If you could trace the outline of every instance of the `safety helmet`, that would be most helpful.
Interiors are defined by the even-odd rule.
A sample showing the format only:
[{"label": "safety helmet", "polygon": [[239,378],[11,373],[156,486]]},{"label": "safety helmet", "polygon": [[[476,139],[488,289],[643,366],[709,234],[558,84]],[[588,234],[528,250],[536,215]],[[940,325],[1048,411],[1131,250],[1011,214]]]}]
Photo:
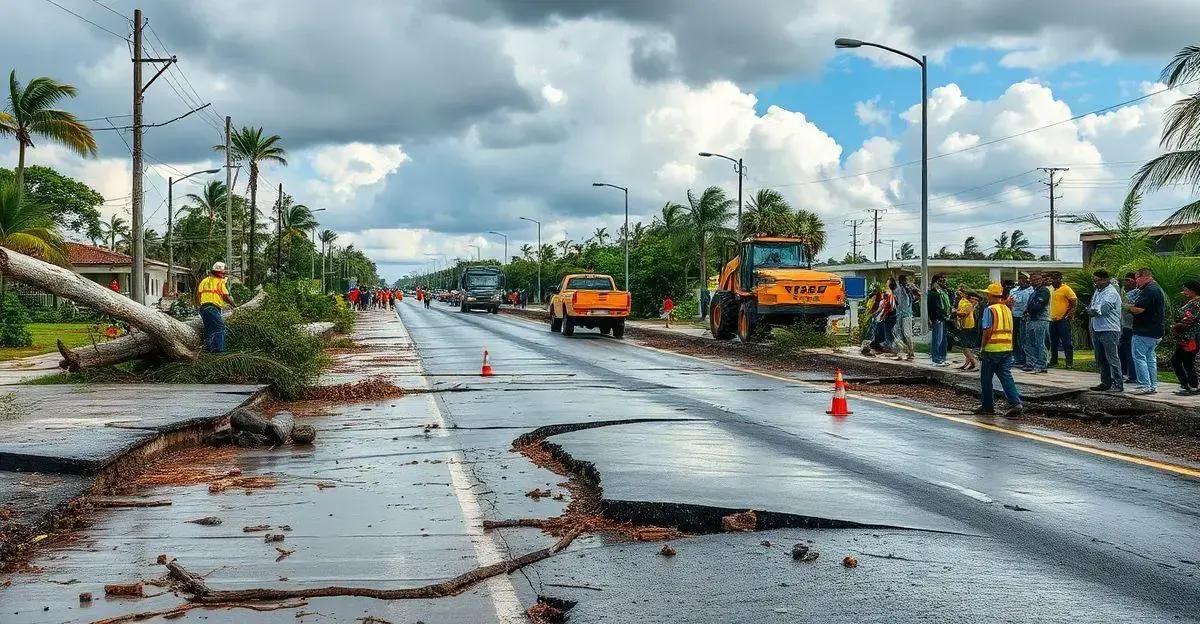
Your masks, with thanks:
[{"label": "safety helmet", "polygon": [[212,272],[222,273],[226,272],[226,263],[218,261],[213,264],[212,268]]}]

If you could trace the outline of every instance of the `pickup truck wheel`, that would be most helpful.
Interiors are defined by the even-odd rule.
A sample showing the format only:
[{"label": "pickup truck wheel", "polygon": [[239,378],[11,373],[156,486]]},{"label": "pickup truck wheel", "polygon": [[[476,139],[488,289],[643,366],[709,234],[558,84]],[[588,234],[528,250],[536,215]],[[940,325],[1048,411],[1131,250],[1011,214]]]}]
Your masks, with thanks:
[{"label": "pickup truck wheel", "polygon": [[492,314],[498,314],[500,307],[497,305],[492,307],[490,311],[491,311]]},{"label": "pickup truck wheel", "polygon": [[561,333],[565,336],[571,336],[574,334],[575,326],[575,322],[573,318],[569,316],[565,316],[562,322],[562,328]]},{"label": "pickup truck wheel", "polygon": [[737,334],[740,341],[746,343],[753,341],[755,337],[756,325],[756,313],[754,301],[745,301],[739,308],[737,323]]},{"label": "pickup truck wheel", "polygon": [[603,335],[609,335],[613,328],[609,325],[601,325],[599,328],[600,333]]},{"label": "pickup truck wheel", "polygon": [[621,339],[623,338],[625,331],[625,326],[624,321],[620,321],[612,327],[612,333],[614,338]]},{"label": "pickup truck wheel", "polygon": [[550,325],[550,329],[552,333],[559,333],[562,329],[562,319],[556,317],[552,309],[551,308],[550,318],[551,316]]},{"label": "pickup truck wheel", "polygon": [[718,340],[728,340],[734,337],[737,324],[738,310],[737,300],[730,291],[718,291],[713,295],[710,305],[710,330],[714,338]]}]

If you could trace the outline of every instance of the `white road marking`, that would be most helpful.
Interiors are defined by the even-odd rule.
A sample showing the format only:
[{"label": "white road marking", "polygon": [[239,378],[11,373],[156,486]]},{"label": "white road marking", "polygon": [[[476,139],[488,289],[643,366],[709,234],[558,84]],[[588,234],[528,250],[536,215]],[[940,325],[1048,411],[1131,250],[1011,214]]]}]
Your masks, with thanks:
[{"label": "white road marking", "polygon": [[[462,453],[455,451],[448,463],[452,487],[463,515],[466,532],[472,543],[478,562],[482,565],[491,565],[508,559],[500,544],[492,535],[482,530],[483,517],[478,499],[473,488],[477,483],[465,470]],[[528,621],[509,575],[500,575],[487,580],[482,585],[490,597],[499,622],[506,624],[520,624]],[[423,394],[439,427],[435,430],[437,436],[449,436],[448,427],[434,394]],[[431,387],[418,353],[417,366],[422,384],[427,388]],[[406,339],[415,346],[396,309],[396,316]]]},{"label": "white road marking", "polygon": [[932,481],[932,483],[941,487],[956,491],[970,498],[986,504],[993,504],[995,501],[987,495],[981,492],[955,484],[949,482],[939,481]]}]

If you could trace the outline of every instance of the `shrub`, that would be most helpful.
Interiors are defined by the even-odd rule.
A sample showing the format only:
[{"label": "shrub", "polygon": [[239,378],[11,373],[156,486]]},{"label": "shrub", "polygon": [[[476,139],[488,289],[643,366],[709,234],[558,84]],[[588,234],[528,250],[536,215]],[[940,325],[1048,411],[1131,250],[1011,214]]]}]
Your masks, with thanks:
[{"label": "shrub", "polygon": [[824,325],[819,326],[801,322],[790,326],[773,329],[773,343],[776,350],[789,353],[809,349],[828,348],[838,346],[838,337],[826,331]]},{"label": "shrub", "polygon": [[9,347],[26,347],[32,345],[32,336],[27,327],[31,320],[29,313],[21,303],[15,294],[7,293],[0,301],[0,346]]},{"label": "shrub", "polygon": [[261,309],[266,310],[283,311],[296,315],[300,323],[305,323],[327,321],[335,323],[336,330],[344,333],[352,329],[355,316],[340,296],[323,294],[313,290],[311,281],[289,281],[267,287],[268,298]]}]

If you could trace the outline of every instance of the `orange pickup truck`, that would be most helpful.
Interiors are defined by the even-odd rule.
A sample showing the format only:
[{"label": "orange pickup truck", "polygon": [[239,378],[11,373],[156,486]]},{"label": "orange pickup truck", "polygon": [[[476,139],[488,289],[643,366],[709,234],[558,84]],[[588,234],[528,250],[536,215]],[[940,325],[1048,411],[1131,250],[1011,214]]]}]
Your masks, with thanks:
[{"label": "orange pickup truck", "polygon": [[612,276],[600,274],[572,274],[565,277],[559,289],[552,295],[549,306],[551,332],[560,332],[565,336],[572,336],[577,325],[588,328],[599,328],[601,334],[622,338],[625,330],[625,321],[629,314],[631,303],[630,293],[617,290]]}]

